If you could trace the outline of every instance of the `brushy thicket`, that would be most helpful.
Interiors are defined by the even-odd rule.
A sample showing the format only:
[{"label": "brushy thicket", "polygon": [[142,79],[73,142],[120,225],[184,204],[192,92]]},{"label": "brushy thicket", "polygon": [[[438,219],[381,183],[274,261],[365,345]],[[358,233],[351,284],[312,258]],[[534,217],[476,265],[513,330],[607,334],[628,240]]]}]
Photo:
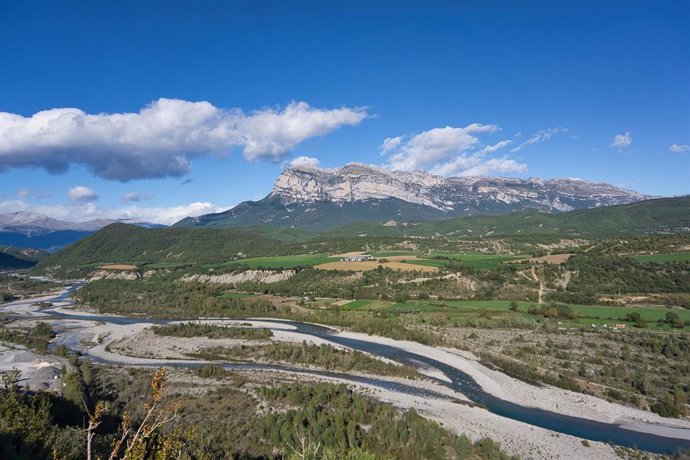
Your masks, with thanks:
[{"label": "brushy thicket", "polygon": [[204,337],[216,339],[223,338],[253,340],[264,340],[270,338],[273,334],[270,329],[262,328],[255,328],[232,326],[225,326],[210,324],[195,323],[189,322],[154,327],[153,331],[156,335],[180,337]]},{"label": "brushy thicket", "polygon": [[319,345],[303,342],[301,344],[273,342],[265,345],[245,345],[227,348],[223,347],[211,347],[200,350],[195,356],[205,360],[251,360],[269,362],[275,362],[296,365],[315,366],[322,369],[349,372],[351,371],[382,375],[391,375],[410,378],[415,378],[419,375],[414,367],[385,362],[370,356],[360,351],[340,349],[327,344]]}]

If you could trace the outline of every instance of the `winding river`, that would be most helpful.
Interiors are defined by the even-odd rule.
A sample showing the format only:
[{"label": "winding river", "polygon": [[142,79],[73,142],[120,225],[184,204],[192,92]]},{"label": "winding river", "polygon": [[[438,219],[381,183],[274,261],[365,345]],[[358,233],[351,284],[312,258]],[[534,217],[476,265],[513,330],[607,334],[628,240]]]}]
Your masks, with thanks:
[{"label": "winding river", "polygon": [[[441,361],[393,346],[345,337],[335,334],[335,330],[323,326],[271,318],[270,322],[279,322],[295,328],[293,332],[320,338],[341,345],[406,364],[434,368],[446,375],[450,381],[436,380],[441,384],[463,394],[469,399],[497,415],[579,438],[611,443],[627,447],[632,447],[656,453],[670,454],[682,450],[690,449],[690,440],[669,437],[627,429],[619,425],[575,417],[531,407],[522,406],[496,397],[484,391],[471,376]],[[356,383],[363,383],[398,392],[448,399],[448,397],[432,391],[373,377],[365,377],[343,373],[311,370],[285,366],[223,362],[226,369],[245,370],[266,369],[270,370],[293,371],[338,378]],[[162,324],[173,320],[150,320],[102,315],[68,315],[48,309],[42,311],[57,319],[96,321],[121,325],[148,324]],[[53,303],[73,304],[69,296],[82,284],[77,283],[68,290],[47,300]],[[173,366],[195,367],[201,364],[188,361],[166,361],[166,365]],[[113,360],[108,361],[86,353],[89,358],[108,364],[124,364]],[[76,344],[64,339],[64,344],[76,349]]]}]

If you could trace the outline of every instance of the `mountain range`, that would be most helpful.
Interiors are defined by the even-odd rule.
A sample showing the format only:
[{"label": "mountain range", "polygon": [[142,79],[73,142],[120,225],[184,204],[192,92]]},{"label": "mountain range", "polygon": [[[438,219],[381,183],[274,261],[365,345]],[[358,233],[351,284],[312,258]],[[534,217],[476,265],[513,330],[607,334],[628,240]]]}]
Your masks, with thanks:
[{"label": "mountain range", "polygon": [[174,225],[188,227],[240,227],[259,225],[325,230],[358,222],[384,223],[388,221],[403,222],[418,222],[481,214],[501,214],[530,209],[545,212],[559,212],[630,203],[650,198],[646,195],[609,184],[573,179],[526,179],[483,177],[443,177],[420,171],[409,172],[393,171],[369,165],[350,163],[340,168],[324,169],[305,166],[286,168],[276,180],[271,193],[261,200],[244,202],[225,212],[184,219]]},{"label": "mountain range", "polygon": [[[35,248],[52,252],[83,238],[100,229],[118,221],[105,219],[96,219],[83,222],[71,222],[59,220],[42,214],[25,211],[10,213],[0,214],[0,245],[11,246],[21,248]],[[147,227],[162,227],[162,225],[142,223],[144,224],[133,224]]]},{"label": "mountain range", "polygon": [[143,269],[167,268],[196,271],[201,266],[220,268],[240,256],[253,257],[330,252],[339,253],[358,250],[373,242],[391,244],[402,242],[409,238],[438,238],[448,240],[493,238],[530,239],[541,237],[540,241],[552,241],[567,238],[597,239],[647,234],[690,233],[690,196],[647,200],[629,204],[553,213],[528,210],[499,215],[477,215],[399,226],[370,223],[356,223],[326,232],[319,232],[263,226],[240,228],[214,228],[202,229],[173,227],[154,229],[146,229],[121,223],[110,225],[64,249],[41,260],[35,270],[35,274],[58,273],[68,277],[82,276],[102,263],[119,263],[134,264]]}]

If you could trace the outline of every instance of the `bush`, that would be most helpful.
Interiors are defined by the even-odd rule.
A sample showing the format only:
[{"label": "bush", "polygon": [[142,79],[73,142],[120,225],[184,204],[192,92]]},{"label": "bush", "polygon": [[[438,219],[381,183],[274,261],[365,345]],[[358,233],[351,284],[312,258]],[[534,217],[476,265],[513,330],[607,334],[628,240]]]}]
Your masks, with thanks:
[{"label": "bush", "polygon": [[226,370],[220,366],[216,364],[207,364],[198,368],[195,372],[199,377],[206,378],[210,378],[219,379],[225,377],[226,373]]}]

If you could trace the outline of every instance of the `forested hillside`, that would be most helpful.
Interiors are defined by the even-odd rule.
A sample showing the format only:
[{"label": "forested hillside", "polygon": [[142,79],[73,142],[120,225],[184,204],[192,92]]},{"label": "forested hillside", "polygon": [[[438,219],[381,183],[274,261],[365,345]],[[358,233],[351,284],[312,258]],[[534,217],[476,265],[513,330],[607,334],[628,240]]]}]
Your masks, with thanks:
[{"label": "forested hillside", "polygon": [[371,235],[397,235],[418,236],[438,234],[457,238],[465,236],[526,234],[535,235],[555,235],[577,237],[598,238],[619,235],[646,233],[668,233],[690,230],[690,197],[679,197],[648,200],[631,204],[612,206],[559,213],[546,213],[531,211],[521,211],[503,215],[480,215],[463,217],[434,222],[410,223],[386,226],[360,223],[332,230],[329,234],[336,235],[366,234]]}]

